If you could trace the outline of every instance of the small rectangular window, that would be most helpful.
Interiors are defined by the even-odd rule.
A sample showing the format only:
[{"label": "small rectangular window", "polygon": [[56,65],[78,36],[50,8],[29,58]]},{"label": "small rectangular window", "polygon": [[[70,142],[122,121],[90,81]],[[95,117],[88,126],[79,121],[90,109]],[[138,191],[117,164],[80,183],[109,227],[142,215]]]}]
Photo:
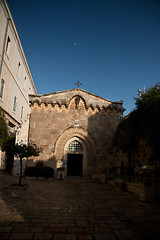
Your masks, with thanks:
[{"label": "small rectangular window", "polygon": [[23,113],[24,107],[22,105],[21,112],[21,120],[23,117]]},{"label": "small rectangular window", "polygon": [[17,71],[17,75],[19,78],[20,74],[20,71],[21,65],[19,61]]},{"label": "small rectangular window", "polygon": [[4,83],[5,83],[3,79],[1,80],[0,91],[0,96],[2,99],[4,87]]},{"label": "small rectangular window", "polygon": [[7,55],[9,52],[9,50],[11,41],[9,36],[8,36],[6,45],[6,49]]},{"label": "small rectangular window", "polygon": [[16,111],[17,103],[17,98],[15,96],[14,98],[13,111]]},{"label": "small rectangular window", "polygon": [[25,76],[24,81],[24,91],[26,87],[26,85],[27,80]]}]

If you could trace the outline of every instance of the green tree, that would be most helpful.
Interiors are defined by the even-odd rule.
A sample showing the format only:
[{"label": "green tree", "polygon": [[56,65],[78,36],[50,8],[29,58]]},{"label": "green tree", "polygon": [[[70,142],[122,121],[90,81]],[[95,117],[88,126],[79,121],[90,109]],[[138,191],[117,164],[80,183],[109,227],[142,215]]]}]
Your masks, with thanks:
[{"label": "green tree", "polygon": [[[128,165],[131,165],[132,160],[134,156],[138,155],[141,149],[141,143],[145,144],[150,151],[151,152],[150,161],[155,161],[160,160],[160,143],[159,139],[160,133],[160,83],[157,83],[156,85],[143,91],[138,91],[138,97],[134,98],[136,102],[136,107],[128,116],[124,118],[118,126],[115,135],[115,146],[122,151],[127,154],[128,158]],[[145,152],[145,147],[144,150]]]},{"label": "green tree", "polygon": [[3,150],[7,152],[10,152],[11,151],[14,155],[15,156],[19,158],[20,160],[20,168],[19,181],[19,185],[21,185],[22,177],[22,162],[23,158],[26,158],[34,156],[40,156],[38,155],[42,152],[42,148],[40,148],[35,144],[29,143],[28,145],[22,144],[21,145],[17,144],[13,145],[9,144],[10,143],[6,141],[4,145],[3,146]]},{"label": "green tree", "polygon": [[4,114],[1,108],[0,109],[0,148],[2,147],[4,142],[8,139],[9,135],[8,128],[4,115]]},{"label": "green tree", "polygon": [[148,145],[151,149],[152,153],[152,161],[156,161],[159,159],[160,161],[160,143],[159,139],[160,133],[160,83],[157,83],[156,85],[150,88],[143,92],[139,92],[139,97],[135,98],[136,102],[136,107],[137,111],[139,114],[141,123],[139,128],[140,134],[139,138],[140,137],[145,140]]},{"label": "green tree", "polygon": [[4,150],[6,154],[5,165],[5,171],[10,172],[12,170],[13,166],[14,158],[14,154],[15,140],[15,136],[11,135],[12,136],[9,136],[3,144],[2,148],[3,152]]},{"label": "green tree", "polygon": [[40,152],[42,152],[42,149],[36,146],[38,145],[34,144],[24,145],[26,144],[18,145],[17,143],[15,146],[15,155],[20,158],[20,170],[19,185],[21,185],[22,173],[22,162],[23,158],[27,158],[33,156],[39,156]]},{"label": "green tree", "polygon": [[138,120],[139,118],[135,110],[131,114],[121,121],[116,130],[115,135],[115,146],[117,150],[117,152],[121,151],[127,155],[128,161],[128,167],[129,181],[131,181],[131,167],[133,164],[133,158],[138,152],[138,147],[139,143],[137,127],[139,120]]}]

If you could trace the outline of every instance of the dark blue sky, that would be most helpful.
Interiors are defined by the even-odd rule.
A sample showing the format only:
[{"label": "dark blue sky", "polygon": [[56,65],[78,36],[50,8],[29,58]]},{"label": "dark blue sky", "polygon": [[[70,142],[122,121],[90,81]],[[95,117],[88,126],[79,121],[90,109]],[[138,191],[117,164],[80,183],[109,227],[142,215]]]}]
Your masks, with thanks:
[{"label": "dark blue sky", "polygon": [[53,92],[75,88],[75,82],[79,81],[84,84],[80,88],[113,101],[124,100],[125,114],[128,114],[134,107],[135,102],[133,97],[137,97],[137,90],[141,89],[145,86],[147,88],[160,81],[160,0],[44,0],[8,0],[9,5],[30,67],[37,90],[39,94]]}]

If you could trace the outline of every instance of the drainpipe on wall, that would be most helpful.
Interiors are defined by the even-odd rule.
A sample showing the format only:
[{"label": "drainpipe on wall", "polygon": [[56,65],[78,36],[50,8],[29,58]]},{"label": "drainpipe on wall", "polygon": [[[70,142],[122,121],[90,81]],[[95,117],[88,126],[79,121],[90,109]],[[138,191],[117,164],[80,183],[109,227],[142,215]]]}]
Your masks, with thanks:
[{"label": "drainpipe on wall", "polygon": [[4,55],[6,42],[7,37],[8,27],[10,19],[11,18],[7,18],[7,20],[5,32],[3,44],[2,54],[1,57],[0,70],[0,78],[1,76],[2,68]]}]

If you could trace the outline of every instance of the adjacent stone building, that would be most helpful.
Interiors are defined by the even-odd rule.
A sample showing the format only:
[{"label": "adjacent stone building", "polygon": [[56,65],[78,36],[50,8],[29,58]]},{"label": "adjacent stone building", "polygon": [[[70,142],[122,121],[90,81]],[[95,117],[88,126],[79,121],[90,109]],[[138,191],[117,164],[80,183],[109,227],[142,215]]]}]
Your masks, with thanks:
[{"label": "adjacent stone building", "polygon": [[[0,106],[3,110],[5,114],[6,120],[8,124],[9,130],[11,133],[15,133],[15,130],[20,127],[22,123],[26,122],[25,127],[25,131],[23,131],[23,136],[18,137],[21,142],[21,140],[25,143],[27,143],[28,137],[28,122],[28,116],[30,113],[29,99],[28,94],[35,94],[37,93],[36,89],[31,73],[21,42],[11,13],[8,5],[6,0],[0,0],[0,62]],[[0,168],[4,168],[4,159],[1,155],[1,150],[0,152]]]},{"label": "adjacent stone building", "polygon": [[79,88],[75,89],[69,90],[47,94],[41,95],[30,95],[31,114],[30,118],[29,135],[29,141],[36,143],[39,146],[43,148],[43,153],[34,159],[30,160],[30,164],[36,164],[37,161],[43,161],[44,165],[53,167],[55,171],[60,167],[65,167],[65,176],[90,176],[97,175],[100,169],[109,168],[113,164],[112,151],[113,135],[118,123],[123,115],[123,101],[113,102],[88,92]]}]

